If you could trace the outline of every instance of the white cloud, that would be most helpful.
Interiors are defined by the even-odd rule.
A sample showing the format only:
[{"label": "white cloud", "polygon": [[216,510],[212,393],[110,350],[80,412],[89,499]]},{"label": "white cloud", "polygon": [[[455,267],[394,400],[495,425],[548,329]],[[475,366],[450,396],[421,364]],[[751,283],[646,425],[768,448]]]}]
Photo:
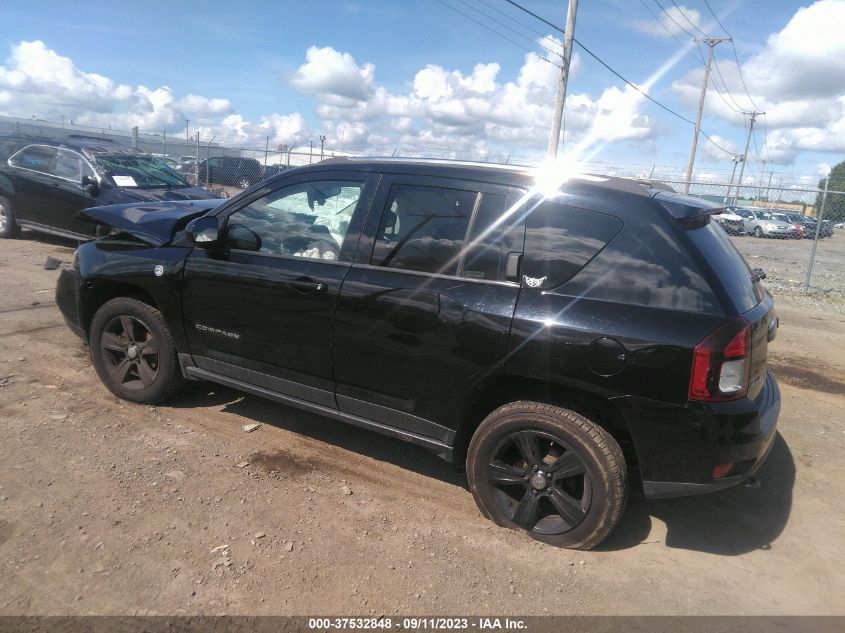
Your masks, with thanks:
[{"label": "white cloud", "polygon": [[[350,54],[327,47],[309,47],[305,53],[305,61],[289,79],[293,88],[315,97],[319,125],[312,127],[299,112],[275,113],[253,118],[236,111],[230,100],[191,93],[180,95],[168,86],[128,86],[80,68],[39,41],[15,44],[6,63],[0,66],[0,112],[28,117],[32,114],[57,121],[61,115],[80,124],[126,130],[136,126],[142,131],[176,133],[184,131],[184,119],[191,119],[191,131],[199,131],[201,138],[252,147],[305,144],[322,133],[327,136],[327,147],[374,153],[391,152],[398,146],[402,154],[438,153],[459,157],[502,157],[511,153],[540,155],[546,144],[558,71],[556,53],[547,51],[545,60],[529,54],[513,77],[503,77],[499,62],[478,62],[469,73],[432,64],[420,69],[402,89],[391,89],[375,84],[375,65],[368,63],[358,64]],[[630,89],[607,88],[598,97],[572,91],[567,100],[565,127],[567,142],[583,139],[598,143],[651,138],[657,131],[653,120],[639,111],[640,99]],[[560,41],[550,37],[539,40],[545,48],[560,49]],[[571,76],[579,73],[582,59],[576,54],[571,62]]]},{"label": "white cloud", "polygon": [[27,116],[33,114],[58,119],[61,115],[80,124],[104,126],[127,130],[135,126],[143,130],[155,131],[180,129],[184,124],[184,118],[190,118],[199,124],[232,112],[232,104],[226,99],[189,94],[179,100],[168,86],[152,88],[142,85],[133,88],[98,74],[82,71],[68,58],[60,55],[40,41],[24,41],[11,46],[11,53],[4,65],[0,66],[0,109],[7,113]]},{"label": "white cloud", "polygon": [[360,67],[349,53],[342,53],[331,47],[320,47],[312,46],[306,50],[306,63],[299,67],[291,80],[292,85],[305,94],[317,94],[332,95],[343,98],[360,101],[365,100],[371,93],[374,80],[375,66],[369,62]]},{"label": "white cloud", "polygon": [[[736,64],[727,57],[720,65],[721,75],[737,104],[721,99],[712,85],[708,93],[705,116],[717,116],[734,124],[739,136],[744,136],[743,116],[727,104],[750,110],[755,107],[766,112],[765,119],[758,118],[756,133],[762,144],[763,125],[768,128],[768,147],[770,159],[781,164],[789,164],[803,151],[845,152],[845,39],[841,37],[839,25],[845,23],[845,3],[840,0],[820,0],[809,6],[799,9],[782,30],[769,36],[763,49],[742,65],[742,74],[752,97],[749,101]],[[699,69],[689,73],[671,86],[690,107],[698,100],[703,70]]]},{"label": "white cloud", "polygon": [[[371,86],[368,99],[339,99],[334,83],[327,83],[326,92],[316,92],[317,112],[333,145],[339,147],[341,125],[366,124],[368,136],[356,135],[354,142],[383,145],[385,150],[400,146],[403,154],[427,149],[456,154],[471,152],[473,157],[490,155],[492,143],[498,146],[505,157],[510,150],[535,152],[545,147],[552,115],[558,70],[554,52],[547,52],[545,60],[535,55],[527,54],[514,80],[500,79],[501,67],[498,63],[477,63],[469,74],[430,63],[415,74],[406,91],[390,91],[381,86]],[[654,121],[638,112],[640,101],[632,91],[610,88],[597,99],[583,93],[572,93],[567,100],[566,131],[568,139],[583,137],[589,130],[593,131],[592,139],[597,142],[644,139],[654,134]],[[551,50],[561,47],[561,42],[550,37],[538,41]],[[581,70],[581,57],[574,55],[569,74],[575,75]],[[291,83],[295,88],[302,89],[301,83],[295,76]],[[336,59],[346,54],[332,50],[332,57]],[[344,147],[352,147],[345,138]],[[373,151],[379,151],[379,147],[369,147]]]},{"label": "white cloud", "polygon": [[22,41],[11,46],[11,53],[6,66],[0,66],[0,104],[20,102],[33,106],[50,107],[75,106],[96,112],[110,111],[115,103],[128,103],[134,94],[130,86],[117,83],[99,74],[80,71],[69,58],[61,56],[40,41]]}]

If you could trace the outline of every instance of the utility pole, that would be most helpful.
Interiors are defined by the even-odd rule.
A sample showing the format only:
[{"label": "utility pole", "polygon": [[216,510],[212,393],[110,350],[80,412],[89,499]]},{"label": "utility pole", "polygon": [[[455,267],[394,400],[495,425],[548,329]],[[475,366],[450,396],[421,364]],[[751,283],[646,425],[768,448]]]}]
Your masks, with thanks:
[{"label": "utility pole", "polygon": [[186,125],[186,154],[188,154],[190,150],[189,145],[189,125],[190,121],[189,119],[185,119]]},{"label": "utility pole", "polygon": [[578,0],[569,0],[564,36],[560,74],[558,80],[555,101],[555,107],[550,134],[547,153],[547,157],[552,158],[557,157],[564,108],[571,57]]},{"label": "utility pole", "polygon": [[730,181],[727,192],[723,200],[726,205],[730,199],[730,194],[733,184],[737,166],[738,163],[743,162],[743,157],[739,155],[734,155],[731,159],[734,164]]},{"label": "utility pole", "polygon": [[757,117],[758,116],[766,113],[764,112],[753,111],[744,113],[750,116],[750,123],[743,157],[742,166],[740,170],[739,180],[737,184],[736,191],[734,197],[734,205],[736,205],[736,201],[740,191],[746,162],[751,138],[752,137],[754,124]]},{"label": "utility pole", "polygon": [[703,41],[708,47],[708,53],[703,82],[701,88],[694,133],[691,145],[690,155],[684,187],[684,193],[688,194],[696,155],[698,139],[700,134],[701,122],[710,73],[713,56],[713,50],[715,46],[722,42],[731,40],[728,38],[714,38],[709,36],[701,40],[695,39],[696,42]]},{"label": "utility pole", "polygon": [[320,143],[320,159],[322,162],[324,155],[324,143],[326,139],[326,135],[319,135]]}]

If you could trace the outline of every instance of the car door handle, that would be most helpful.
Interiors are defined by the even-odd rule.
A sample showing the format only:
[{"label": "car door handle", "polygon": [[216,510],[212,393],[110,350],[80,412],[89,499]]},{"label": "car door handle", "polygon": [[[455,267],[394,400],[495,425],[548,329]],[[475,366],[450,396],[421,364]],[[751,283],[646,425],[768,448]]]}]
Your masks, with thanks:
[{"label": "car door handle", "polygon": [[300,280],[292,283],[293,286],[297,291],[305,293],[311,293],[315,292],[320,293],[325,293],[328,289],[328,284],[321,282],[317,282],[310,280]]}]

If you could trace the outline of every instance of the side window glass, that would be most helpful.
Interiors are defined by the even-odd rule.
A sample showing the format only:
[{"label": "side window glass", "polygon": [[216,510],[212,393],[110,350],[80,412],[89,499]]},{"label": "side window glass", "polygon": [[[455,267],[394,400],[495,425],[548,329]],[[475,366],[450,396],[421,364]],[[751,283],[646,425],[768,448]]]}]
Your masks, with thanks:
[{"label": "side window glass", "polygon": [[523,235],[522,224],[517,217],[508,217],[508,198],[503,195],[482,193],[481,198],[471,229],[460,269],[458,274],[463,277],[488,280],[504,280],[506,263],[508,253],[515,252],[521,253],[523,249]]},{"label": "side window glass", "polygon": [[352,216],[358,204],[365,183],[350,181],[310,181],[292,185],[273,192],[251,203],[229,216],[227,224],[227,245],[231,248],[256,251],[261,253],[328,260],[338,260]]},{"label": "side window glass", "polygon": [[437,187],[402,185],[392,185],[379,228],[371,263],[378,266],[456,276],[470,220],[479,197],[479,192]]},{"label": "side window glass", "polygon": [[55,163],[52,172],[55,176],[77,182],[81,182],[82,172],[82,162],[81,157],[75,153],[59,150],[56,156]]},{"label": "side window glass", "polygon": [[566,206],[551,202],[544,202],[535,208],[527,218],[523,279],[529,287],[554,288],[567,281],[583,268],[617,233],[622,228],[622,221],[613,216]]},{"label": "side window glass", "polygon": [[9,161],[11,165],[25,169],[45,173],[50,173],[51,168],[56,151],[55,148],[37,145],[32,145],[24,148],[11,157]]}]

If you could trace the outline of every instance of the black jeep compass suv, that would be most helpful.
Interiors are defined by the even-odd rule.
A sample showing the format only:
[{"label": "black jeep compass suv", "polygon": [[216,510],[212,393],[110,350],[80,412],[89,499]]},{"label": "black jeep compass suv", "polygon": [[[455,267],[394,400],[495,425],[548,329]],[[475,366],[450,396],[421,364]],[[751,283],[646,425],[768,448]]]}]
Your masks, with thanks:
[{"label": "black jeep compass suv", "polygon": [[694,494],[737,484],[758,469],[773,442],[780,401],[778,386],[766,366],[767,346],[778,328],[772,298],[711,217],[720,207],[654,186],[624,179],[584,176],[539,183],[531,169],[482,164],[389,160],[332,160],[280,174],[227,201],[172,202],[104,207],[86,210],[88,218],[111,227],[110,235],[79,247],[71,270],[61,271],[56,298],[70,327],[88,341],[94,366],[106,386],[122,398],[149,404],[172,396],[187,379],[212,381],[425,446],[449,460],[465,460],[469,486],[482,512],[499,525],[522,530],[540,541],[573,548],[592,548],[610,533],[624,509],[631,470],[650,498]]}]

